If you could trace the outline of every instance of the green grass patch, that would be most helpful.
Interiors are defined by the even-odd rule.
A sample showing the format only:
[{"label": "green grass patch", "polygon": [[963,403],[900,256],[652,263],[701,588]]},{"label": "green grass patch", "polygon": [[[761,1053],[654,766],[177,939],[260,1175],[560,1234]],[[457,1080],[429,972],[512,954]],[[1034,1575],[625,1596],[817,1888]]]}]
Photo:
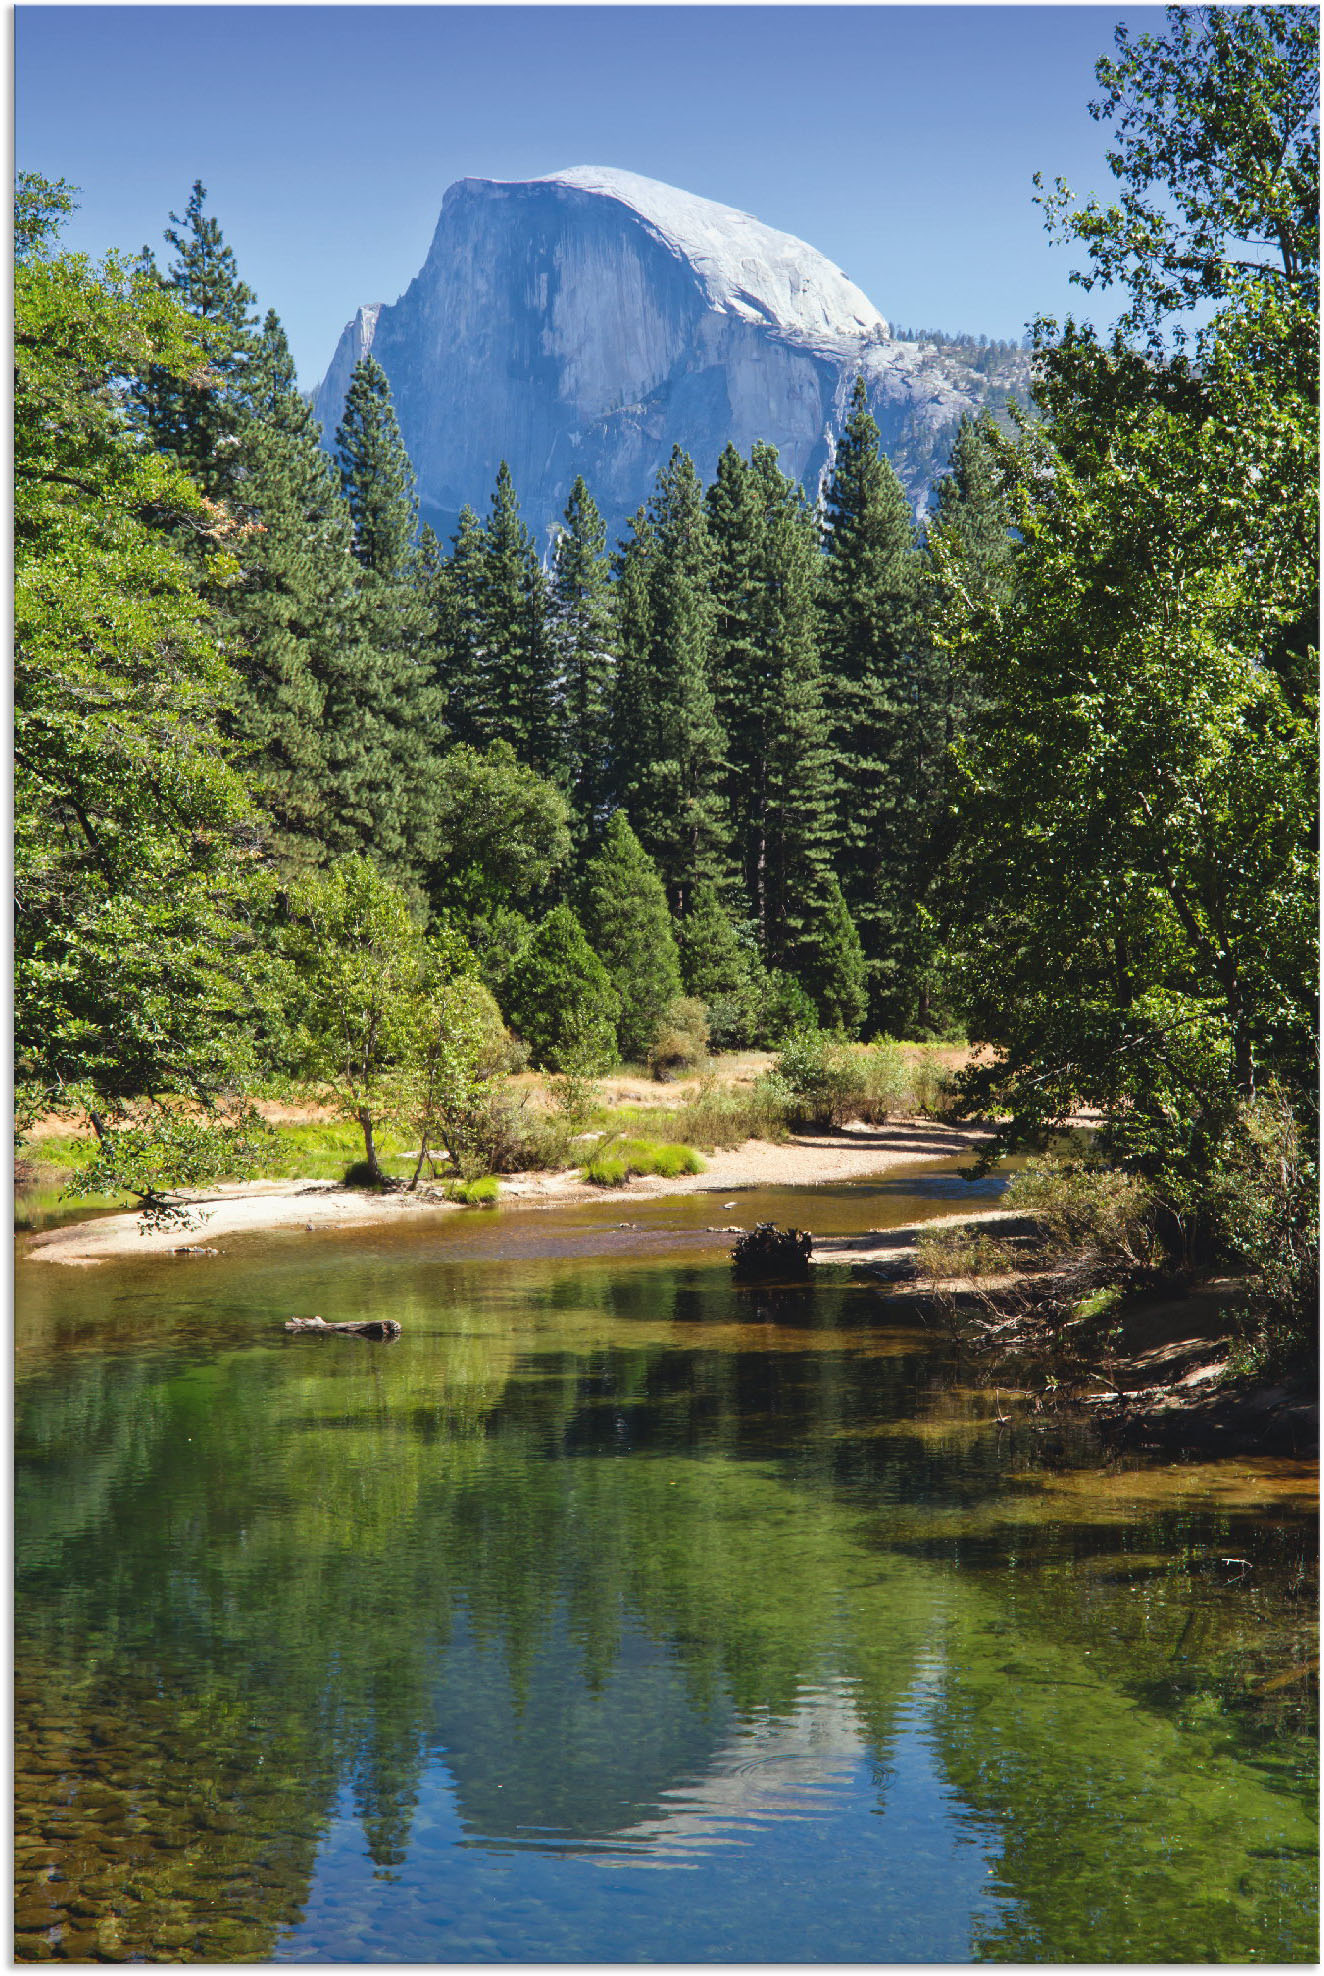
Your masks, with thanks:
[{"label": "green grass patch", "polygon": [[498,1179],[492,1175],[479,1178],[451,1183],[445,1189],[446,1198],[460,1204],[484,1207],[497,1206],[500,1191]]},{"label": "green grass patch", "polygon": [[585,1181],[602,1186],[620,1186],[630,1177],[654,1175],[667,1178],[702,1173],[706,1164],[691,1147],[673,1142],[659,1142],[643,1139],[632,1139],[606,1145],[581,1169]]}]

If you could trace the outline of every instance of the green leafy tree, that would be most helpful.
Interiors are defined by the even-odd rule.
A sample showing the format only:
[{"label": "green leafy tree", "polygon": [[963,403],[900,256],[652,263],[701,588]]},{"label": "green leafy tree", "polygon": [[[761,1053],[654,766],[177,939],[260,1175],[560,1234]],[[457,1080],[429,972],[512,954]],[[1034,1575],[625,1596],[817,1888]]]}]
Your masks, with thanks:
[{"label": "green leafy tree", "polygon": [[616,1031],[621,1001],[601,960],[591,948],[571,908],[561,904],[535,928],[511,968],[505,982],[503,1013],[529,1046],[535,1063],[547,1069],[591,1074],[609,1068],[616,1059]]},{"label": "green leafy tree", "polygon": [[571,845],[567,804],[560,791],[518,760],[508,742],[496,742],[482,754],[464,744],[449,751],[437,765],[430,856],[422,880],[435,912],[455,915],[472,927],[506,910],[530,907],[544,894],[569,856]]},{"label": "green leafy tree", "polygon": [[[202,360],[187,316],[146,270],[109,255],[99,266],[57,249],[58,226],[73,204],[69,187],[22,175],[16,196],[15,353],[14,843],[16,1084],[20,1120],[54,1104],[84,1104],[104,1144],[133,1101],[186,1102],[203,1116],[222,1110],[250,1067],[262,965],[254,930],[265,884],[256,853],[258,818],[218,731],[218,710],[232,689],[199,592],[198,561],[216,585],[239,570],[224,521],[172,460],[142,447],[133,430],[127,397],[148,373],[192,377]],[[154,1184],[165,1184],[172,1162],[162,1139]]]},{"label": "green leafy tree", "polygon": [[[1144,237],[1135,203],[1063,222],[1088,247],[1096,279],[1126,281],[1137,327],[1161,325],[1162,310],[1199,298],[1216,306],[1194,355],[1100,341],[1087,327],[1040,325],[1036,392],[1044,427],[1003,452],[1002,470],[1017,532],[1011,591],[955,610],[949,635],[964,641],[989,699],[963,750],[965,895],[954,913],[978,1035],[997,1044],[996,1058],[970,1080],[971,1096],[1003,1106],[1022,1137],[1088,1103],[1104,1111],[1107,1144],[1155,1178],[1188,1234],[1208,1217],[1209,1181],[1239,1110],[1273,1078],[1312,1127],[1315,1104],[1315,730],[1299,657],[1310,648],[1317,593],[1316,365],[1300,362],[1313,337],[1317,137],[1302,127],[1301,95],[1316,87],[1314,14],[1287,8],[1227,17],[1173,11],[1165,41],[1146,37],[1100,68],[1119,118],[1118,177],[1148,191],[1166,216]],[[1207,250],[1216,213],[1234,214],[1243,238],[1278,241],[1276,265],[1250,266],[1226,234],[1218,279],[1205,268],[1192,289],[1179,264]],[[1286,224],[1279,201],[1290,180],[1301,201]]]},{"label": "green leafy tree", "polygon": [[725,864],[725,823],[722,800],[724,741],[717,715],[711,675],[712,559],[700,483],[690,458],[677,448],[661,474],[645,514],[637,518],[623,559],[620,583],[621,651],[613,709],[614,761],[617,798],[663,877],[672,910],[683,915],[691,889],[700,879],[717,877]]},{"label": "green leafy tree", "polygon": [[797,976],[813,1001],[822,1027],[856,1036],[867,1014],[868,1002],[866,964],[861,944],[837,879],[830,873],[825,881],[823,902],[815,924],[815,940]]},{"label": "green leafy tree", "polygon": [[304,1075],[363,1132],[366,1163],[373,1183],[384,1182],[375,1135],[387,1125],[431,1121],[455,1087],[472,1079],[481,1048],[481,1020],[463,985],[473,973],[472,957],[454,934],[430,942],[414,919],[406,895],[366,859],[351,855],[320,871],[302,875],[289,889],[280,946],[289,974],[294,1059]]},{"label": "green leafy tree", "polygon": [[919,950],[914,863],[923,803],[924,728],[930,711],[923,666],[919,558],[913,517],[897,476],[880,450],[880,432],[869,410],[862,378],[857,380],[826,495],[827,551],[821,591],[821,652],[837,723],[833,738],[840,788],[836,869],[870,967],[870,1022],[893,1032],[903,1027],[914,997]]},{"label": "green leafy tree", "polygon": [[592,947],[604,964],[621,1003],[617,1034],[621,1056],[632,1061],[643,1061],[668,1010],[681,993],[680,965],[661,880],[623,814],[617,811],[608,822],[602,849],[586,868],[583,885],[583,925]]}]

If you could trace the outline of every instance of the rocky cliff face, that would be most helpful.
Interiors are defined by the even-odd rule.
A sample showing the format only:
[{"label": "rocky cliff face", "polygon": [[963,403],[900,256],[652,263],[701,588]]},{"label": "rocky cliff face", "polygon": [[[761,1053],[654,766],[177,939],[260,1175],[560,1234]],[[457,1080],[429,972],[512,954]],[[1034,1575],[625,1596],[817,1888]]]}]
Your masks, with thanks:
[{"label": "rocky cliff face", "polygon": [[921,508],[962,412],[1005,397],[1007,384],[1024,385],[1016,366],[998,380],[980,373],[967,346],[918,346],[893,340],[888,323],[847,277],[810,246],[739,212],[630,173],[579,167],[528,183],[466,179],[448,189],[426,264],[397,303],[361,308],[347,327],[314,402],[329,441],[340,418],[350,370],[369,347],[388,375],[425,515],[446,535],[464,502],[485,511],[500,460],[509,462],[529,525],[544,533],[558,520],[576,474],[582,473],[616,535],[678,443],[707,479],[728,440],[745,453],[757,439],[777,445],[784,470],[813,490],[830,459],[856,373],[863,373],[886,448]]}]

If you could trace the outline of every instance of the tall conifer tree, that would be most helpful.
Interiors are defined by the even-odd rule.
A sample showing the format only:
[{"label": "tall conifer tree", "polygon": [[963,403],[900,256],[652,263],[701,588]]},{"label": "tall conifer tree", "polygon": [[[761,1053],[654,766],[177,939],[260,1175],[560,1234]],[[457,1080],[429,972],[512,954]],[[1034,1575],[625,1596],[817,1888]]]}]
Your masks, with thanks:
[{"label": "tall conifer tree", "polygon": [[815,523],[802,494],[779,470],[775,448],[759,442],[746,465],[728,446],[707,499],[714,548],[715,664],[719,713],[727,739],[727,801],[734,829],[734,851],[765,961],[797,972],[817,948],[831,858],[831,778],[817,645],[816,594],[819,561]]},{"label": "tall conifer tree", "polygon": [[556,666],[560,733],[560,760],[581,843],[593,836],[607,795],[610,696],[616,644],[616,623],[603,520],[582,477],[576,477],[565,512],[565,525],[556,542],[551,580],[550,633]]},{"label": "tall conifer tree", "polygon": [[710,674],[713,613],[711,593],[712,561],[701,486],[690,458],[676,447],[624,554],[621,581],[621,658],[617,670],[613,722],[618,790],[640,839],[662,873],[672,910],[683,915],[691,887],[701,878],[718,876],[725,864],[725,823],[722,798],[724,744]]},{"label": "tall conifer tree", "polygon": [[332,464],[320,444],[320,429],[300,391],[283,329],[274,313],[269,311],[250,367],[248,415],[240,428],[237,456],[242,477],[237,492],[242,523],[239,552],[244,578],[225,597],[235,631],[236,731],[248,750],[262,796],[286,851],[305,856],[336,830],[328,810],[327,685],[357,638],[350,518]]},{"label": "tall conifer tree", "polygon": [[417,517],[413,472],[399,432],[385,373],[369,353],[354,368],[336,441],[336,458],[353,528],[353,554],[357,569],[358,643],[346,649],[328,688],[327,717],[340,828],[397,874],[415,874],[427,853],[434,767],[445,743],[444,694],[435,677],[435,652],[415,541]]},{"label": "tall conifer tree", "polygon": [[585,872],[583,926],[590,943],[606,967],[622,1004],[617,1036],[622,1057],[641,1062],[653,1044],[663,1018],[681,990],[680,966],[662,882],[622,812],[616,811],[609,820],[601,851],[590,861]]},{"label": "tall conifer tree", "polygon": [[184,219],[173,213],[164,238],[175,254],[161,281],[198,323],[200,339],[207,351],[207,365],[202,374],[180,379],[161,367],[151,367],[137,394],[140,413],[155,446],[175,459],[211,498],[225,501],[232,497],[242,469],[238,454],[240,429],[248,411],[251,366],[259,346],[253,291],[240,279],[234,254],[215,219],[205,214],[206,188],[195,180]]},{"label": "tall conifer tree", "polygon": [[827,551],[821,587],[821,646],[834,720],[834,745],[841,791],[836,868],[869,965],[870,1019],[875,1028],[899,1029],[911,1014],[920,930],[915,895],[914,867],[922,818],[923,727],[927,714],[919,654],[921,566],[911,509],[893,468],[881,453],[879,429],[868,409],[863,379],[857,379],[827,493]]}]

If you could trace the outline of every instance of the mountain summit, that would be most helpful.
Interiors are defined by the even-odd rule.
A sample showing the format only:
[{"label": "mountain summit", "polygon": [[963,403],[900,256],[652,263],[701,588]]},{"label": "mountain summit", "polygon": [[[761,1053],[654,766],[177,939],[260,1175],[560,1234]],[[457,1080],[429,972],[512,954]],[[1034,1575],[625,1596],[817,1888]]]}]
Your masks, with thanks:
[{"label": "mountain summit", "polygon": [[612,529],[621,531],[676,443],[685,448],[707,479],[728,440],[744,453],[760,438],[778,446],[784,470],[813,490],[829,459],[854,379],[862,373],[888,452],[920,507],[962,412],[1003,398],[1020,376],[993,378],[978,367],[974,345],[920,345],[895,340],[886,319],[844,273],[810,245],[726,206],[626,171],[585,165],[528,181],[464,179],[448,189],[425,265],[397,303],[363,306],[347,326],[314,401],[328,440],[340,419],[350,371],[368,348],[387,372],[426,517],[449,533],[463,504],[485,508],[500,460],[509,461],[528,521],[539,532],[556,524],[576,474],[582,473]]}]

